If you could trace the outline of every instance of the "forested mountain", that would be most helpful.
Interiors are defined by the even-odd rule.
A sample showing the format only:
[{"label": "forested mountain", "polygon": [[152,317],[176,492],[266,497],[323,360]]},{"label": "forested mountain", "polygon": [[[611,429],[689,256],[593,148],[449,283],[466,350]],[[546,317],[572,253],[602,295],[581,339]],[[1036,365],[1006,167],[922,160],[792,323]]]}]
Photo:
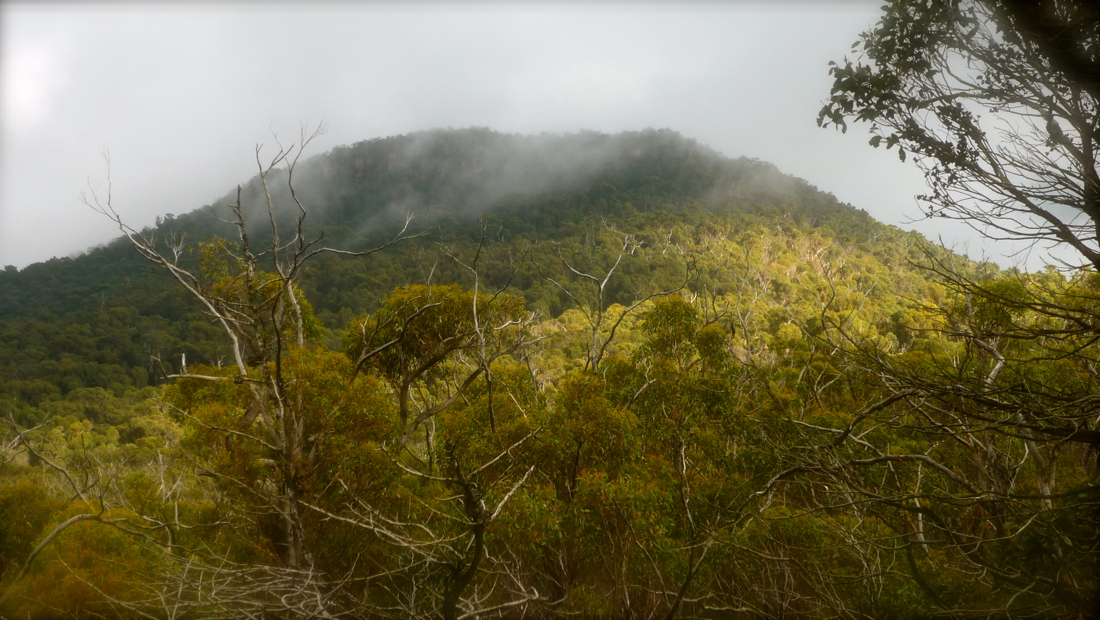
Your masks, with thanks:
[{"label": "forested mountain", "polygon": [[[688,247],[715,226],[731,229],[731,235],[765,234],[768,243],[791,244],[785,237],[815,234],[838,244],[834,251],[863,253],[887,270],[911,271],[908,261],[919,256],[923,238],[886,226],[767,163],[747,159],[731,160],[671,131],[649,131],[609,135],[590,133],[528,137],[474,129],[430,132],[366,141],[301,162],[294,187],[309,213],[305,230],[335,248],[356,249],[385,243],[412,214],[411,231],[424,234],[368,262],[325,255],[310,263],[301,283],[325,328],[339,332],[351,317],[370,308],[398,285],[427,282],[464,282],[462,270],[441,254],[440,242],[462,249],[480,238],[484,219],[490,247],[508,247],[507,254],[533,253],[511,285],[547,318],[556,317],[571,305],[570,297],[540,276],[539,268],[557,270],[559,248],[575,252],[614,230],[635,236],[641,244],[609,289],[606,303],[630,304],[641,291],[668,286],[683,275],[687,259],[706,260]],[[82,255],[0,272],[0,391],[31,403],[81,387],[123,388],[157,384],[185,353],[193,363],[215,363],[221,355],[218,331],[167,273],[139,257],[122,238]],[[154,232],[162,242],[173,237],[193,241],[237,235],[224,221],[237,197],[234,190],[217,203],[180,216],[166,215]],[[262,186],[258,176],[242,186],[242,205],[257,245],[270,240]],[[281,169],[268,178],[281,226],[292,226],[295,210]],[[493,284],[501,283],[506,266],[489,264],[487,274]],[[715,273],[715,282],[726,288],[731,281]]]},{"label": "forested mountain", "polygon": [[16,617],[88,616],[147,617],[924,617],[930,615],[1086,615],[1096,597],[1095,432],[1096,385],[1087,331],[1067,332],[1036,311],[1057,306],[1069,322],[1096,302],[1093,273],[1009,273],[933,247],[920,236],[884,224],[764,162],[726,157],[671,131],[522,136],[473,129],[426,132],[363,142],[267,171],[218,202],[75,257],[0,272],[0,412],[6,419],[0,493],[0,614]]}]

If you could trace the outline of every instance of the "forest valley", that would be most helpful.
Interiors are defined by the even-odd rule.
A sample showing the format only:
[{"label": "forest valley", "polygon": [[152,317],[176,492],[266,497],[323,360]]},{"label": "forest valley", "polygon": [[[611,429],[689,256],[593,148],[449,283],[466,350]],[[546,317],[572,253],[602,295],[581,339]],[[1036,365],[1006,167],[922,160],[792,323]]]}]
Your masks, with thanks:
[{"label": "forest valley", "polygon": [[[125,237],[79,257],[0,272],[0,616],[7,618],[385,618],[1096,617],[1100,455],[1100,289],[1095,230],[1050,226],[1056,239],[1078,241],[1085,266],[1028,272],[972,261],[872,218],[761,161],[728,159],[670,131],[523,137],[470,128],[372,140],[300,160],[315,133],[256,153],[259,175],[217,204],[134,231],[103,192],[85,201],[118,224]],[[821,124],[868,120],[884,145],[933,162],[945,152],[934,127],[918,127],[889,109],[913,80],[939,80],[927,67],[900,70],[885,33],[937,34],[936,45],[977,45],[1000,16],[981,3],[897,3],[862,41],[876,68],[835,65],[836,85]],[[978,209],[963,184],[1006,153],[951,125],[977,122],[951,109],[964,98],[934,104],[956,144],[948,169],[928,165],[932,210],[962,218]],[[1095,94],[1056,82],[1048,91],[1060,96],[1056,119],[1087,119],[1034,147],[1045,158],[1083,156],[1098,140]],[[1095,201],[1089,179],[1061,190]],[[1017,185],[1011,207],[1040,202]]]}]

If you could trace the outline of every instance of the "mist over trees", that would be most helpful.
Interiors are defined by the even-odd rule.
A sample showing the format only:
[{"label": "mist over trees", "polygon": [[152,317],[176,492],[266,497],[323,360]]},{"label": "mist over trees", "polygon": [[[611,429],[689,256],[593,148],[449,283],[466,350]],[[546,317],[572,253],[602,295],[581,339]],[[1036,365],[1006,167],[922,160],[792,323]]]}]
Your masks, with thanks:
[{"label": "mist over trees", "polygon": [[671,131],[518,136],[481,129],[434,131],[373,140],[306,157],[310,136],[257,151],[258,175],[218,204],[131,230],[104,194],[86,200],[120,226],[125,238],[85,255],[0,273],[0,611],[4,617],[284,618],[663,617],[1094,617],[1097,607],[1098,341],[1094,159],[1100,128],[1092,82],[1097,41],[1091,5],[1051,1],[1040,15],[1014,3],[897,1],[859,42],[860,58],[833,66],[834,88],[818,122],[868,121],[874,146],[903,149],[930,177],[929,212],[1076,250],[1080,262],[1031,274],[972,261],[890,227],[761,161],[729,159]]}]

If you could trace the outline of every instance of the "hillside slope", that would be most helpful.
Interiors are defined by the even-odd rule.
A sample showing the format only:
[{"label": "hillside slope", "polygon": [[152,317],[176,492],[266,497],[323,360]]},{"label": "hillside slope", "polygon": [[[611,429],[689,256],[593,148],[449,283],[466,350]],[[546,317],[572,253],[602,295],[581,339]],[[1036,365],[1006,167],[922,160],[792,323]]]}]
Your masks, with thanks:
[{"label": "hillside slope", "polygon": [[[596,270],[610,266],[617,235],[633,235],[641,245],[626,259],[605,301],[626,304],[647,291],[672,287],[684,278],[689,260],[696,266],[692,278],[723,291],[748,259],[734,257],[715,263],[714,240],[737,247],[749,237],[775,249],[756,259],[770,267],[799,259],[794,246],[807,236],[819,237],[880,275],[879,292],[913,289],[909,260],[917,258],[924,239],[884,224],[760,160],[731,159],[669,130],[650,130],[610,135],[594,133],[530,136],[507,135],[485,129],[439,130],[365,141],[304,160],[295,174],[295,187],[309,210],[307,229],[335,248],[364,248],[386,241],[412,213],[414,230],[425,234],[366,261],[324,255],[313,262],[301,283],[335,345],[349,318],[369,309],[395,286],[423,281],[463,283],[466,275],[442,250],[461,251],[480,240],[484,220],[493,257],[484,263],[488,283],[501,284],[511,276],[510,263],[525,252],[529,259],[511,281],[513,289],[550,318],[559,315],[574,302],[545,278],[561,269],[561,255],[575,256],[579,265]],[[141,259],[122,238],[81,255],[0,272],[0,390],[32,403],[59,397],[78,387],[126,388],[156,383],[184,353],[195,362],[215,363],[220,355],[219,333],[168,275]],[[222,219],[235,191],[216,204],[162,220],[155,232],[162,239],[177,235],[193,242],[234,233]],[[242,200],[257,245],[264,243],[266,216],[258,177],[243,185]],[[282,172],[269,177],[279,218],[286,226],[293,211]]]}]

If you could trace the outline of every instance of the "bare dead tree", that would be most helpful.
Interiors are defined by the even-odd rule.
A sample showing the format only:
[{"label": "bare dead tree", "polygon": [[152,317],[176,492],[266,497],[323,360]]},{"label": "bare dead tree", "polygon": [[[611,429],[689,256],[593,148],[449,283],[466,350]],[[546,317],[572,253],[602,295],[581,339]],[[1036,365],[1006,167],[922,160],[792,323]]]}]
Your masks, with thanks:
[{"label": "bare dead tree", "polygon": [[[303,527],[301,483],[314,469],[330,430],[325,420],[313,420],[285,363],[289,355],[307,345],[308,312],[297,284],[307,261],[323,253],[366,257],[416,235],[407,234],[412,216],[390,242],[367,250],[344,250],[321,245],[322,235],[308,239],[304,226],[308,212],[294,186],[294,173],[305,148],[324,131],[322,126],[311,132],[303,127],[298,143],[285,146],[276,139],[277,150],[269,160],[262,160],[262,144],[256,147],[255,154],[270,239],[265,246],[255,248],[245,216],[240,186],[228,220],[238,233],[237,243],[222,241],[199,245],[200,262],[197,268],[184,264],[185,246],[182,238],[159,239],[155,230],[138,231],[127,225],[112,203],[108,160],[107,195],[101,196],[93,189],[83,197],[85,204],[114,222],[140,256],[164,268],[203,308],[230,340],[234,372],[209,375],[190,373],[185,366],[169,377],[185,381],[229,382],[245,386],[251,398],[232,427],[212,426],[180,410],[189,421],[224,434],[227,442],[243,442],[269,454],[271,484],[251,485],[198,463],[201,473],[221,484],[245,490],[262,510],[278,518],[278,534],[272,542],[279,559],[279,567],[256,567],[260,579],[274,578],[273,583],[288,583],[313,573],[313,559]],[[280,229],[281,213],[269,184],[274,172],[283,167],[294,219],[289,235]],[[241,568],[229,573],[242,584],[240,592],[248,592],[252,573]],[[309,579],[294,586],[305,591],[328,582],[325,576]],[[279,598],[272,589],[255,591],[256,600]],[[176,576],[196,574],[185,570]]]}]

